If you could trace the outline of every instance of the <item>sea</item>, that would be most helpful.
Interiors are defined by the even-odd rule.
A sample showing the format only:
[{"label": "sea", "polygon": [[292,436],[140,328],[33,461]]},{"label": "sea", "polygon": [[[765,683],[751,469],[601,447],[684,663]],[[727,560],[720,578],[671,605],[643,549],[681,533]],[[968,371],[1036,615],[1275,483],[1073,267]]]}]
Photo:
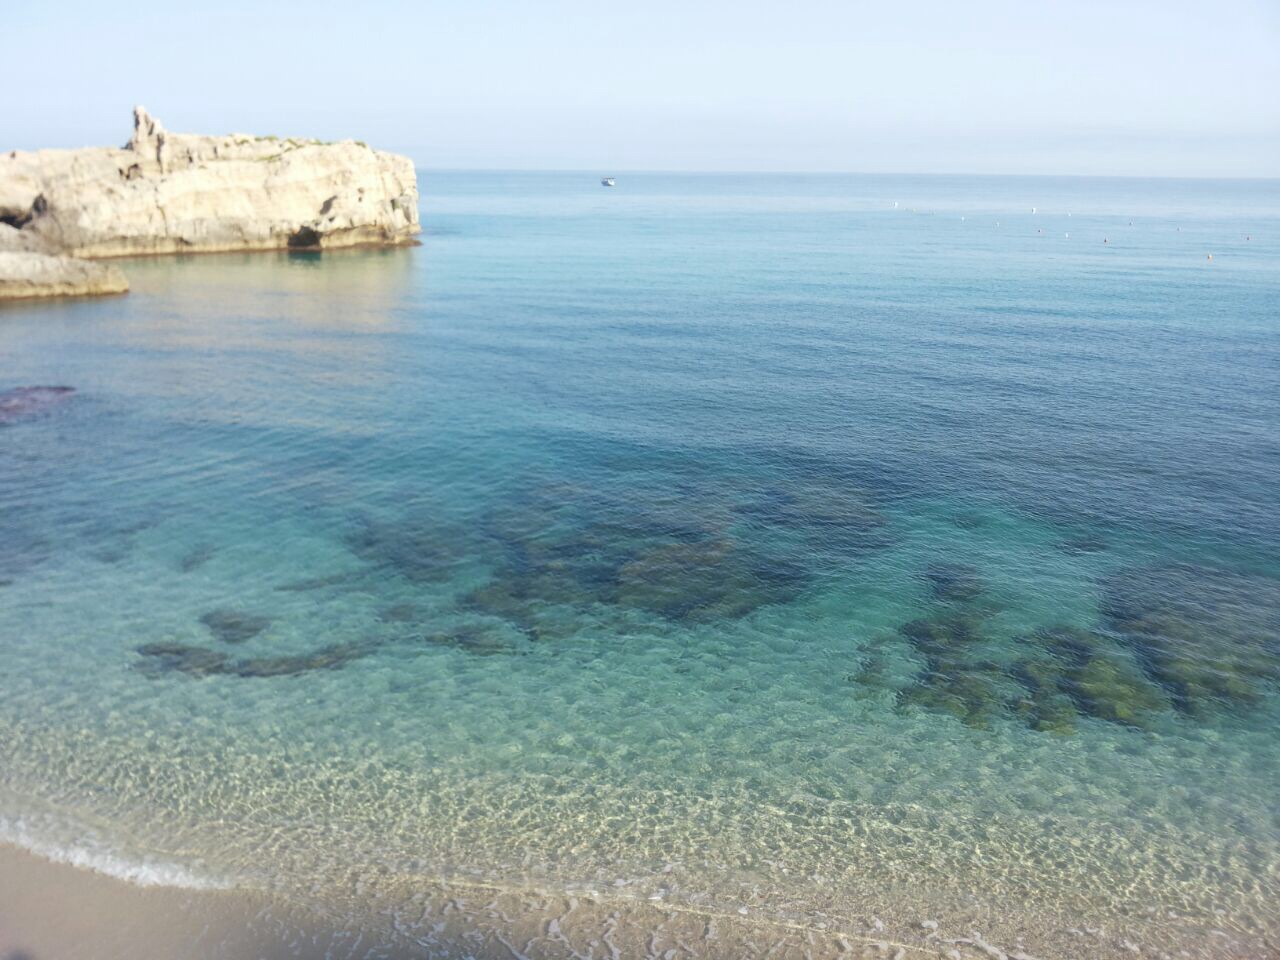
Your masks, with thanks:
[{"label": "sea", "polygon": [[607,957],[1280,957],[1280,181],[1027,177],[618,173],[613,189],[592,172],[421,172],[423,241],[417,248],[191,256],[126,260],[127,297],[7,304],[0,311],[0,507],[0,841],[134,884],[189,889],[195,897],[251,890],[342,932],[330,956]]}]

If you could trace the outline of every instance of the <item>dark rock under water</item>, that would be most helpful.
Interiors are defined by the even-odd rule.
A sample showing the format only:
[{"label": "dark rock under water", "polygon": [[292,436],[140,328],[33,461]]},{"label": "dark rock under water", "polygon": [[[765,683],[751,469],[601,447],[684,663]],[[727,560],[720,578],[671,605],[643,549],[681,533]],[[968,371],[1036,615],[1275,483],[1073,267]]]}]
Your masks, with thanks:
[{"label": "dark rock under water", "polygon": [[149,676],[158,677],[167,673],[179,673],[197,677],[228,675],[245,678],[263,678],[291,676],[318,670],[334,670],[372,653],[377,645],[368,641],[333,644],[305,653],[234,659],[224,652],[177,642],[161,642],[146,644],[135,649],[143,658],[138,668]]},{"label": "dark rock under water", "polygon": [[1055,545],[1057,549],[1064,553],[1073,555],[1099,553],[1108,549],[1108,541],[1101,536],[1090,534],[1077,535],[1060,541]]},{"label": "dark rock under water", "polygon": [[[1198,718],[1219,709],[1252,705],[1260,699],[1264,685],[1280,681],[1280,632],[1276,627],[1280,601],[1274,580],[1179,566],[1129,569],[1105,581],[1102,620],[1095,629],[1053,624],[1012,640],[1012,657],[991,622],[999,608],[987,601],[979,570],[948,563],[928,566],[922,576],[930,583],[935,607],[931,613],[901,625],[899,633],[921,665],[908,683],[893,688],[898,704],[950,714],[971,727],[985,728],[998,719],[1011,719],[1039,731],[1070,735],[1083,717],[1146,729],[1171,709]],[[855,681],[870,688],[889,686],[881,653],[873,650]]]},{"label": "dark rock under water", "polygon": [[217,639],[225,643],[240,643],[252,638],[263,632],[272,623],[272,618],[229,609],[215,609],[200,616],[200,622],[208,628]]},{"label": "dark rock under water", "polygon": [[646,611],[670,620],[691,622],[741,618],[764,605],[792,600],[808,582],[804,572],[780,559],[769,558],[731,535],[702,539],[670,539],[664,536],[635,536],[608,525],[589,524],[579,527],[549,529],[534,537],[510,540],[490,582],[468,593],[461,602],[469,609],[507,619],[527,630],[534,629],[540,612],[549,605],[607,605]]},{"label": "dark rock under water", "polygon": [[1021,644],[1029,653],[1015,664],[1015,675],[1027,690],[1027,699],[1016,703],[1016,711],[1036,729],[1068,733],[1074,726],[1076,714],[1139,727],[1147,727],[1153,714],[1169,706],[1161,690],[1145,676],[1133,659],[1111,639],[1099,633],[1068,626],[1059,626],[1038,631]]},{"label": "dark rock under water", "polygon": [[139,667],[145,673],[156,676],[169,672],[176,672],[196,676],[206,676],[225,672],[229,658],[226,653],[192,645],[174,642],[158,642],[142,645],[135,651],[144,658]]},{"label": "dark rock under water", "polygon": [[395,522],[377,520],[361,515],[352,519],[344,539],[349,551],[380,569],[390,569],[411,581],[422,583],[446,581],[468,557],[468,532],[441,522],[438,517],[409,514]]},{"label": "dark rock under water", "polygon": [[967,564],[955,563],[935,563],[929,565],[924,573],[924,577],[929,584],[933,598],[948,603],[966,603],[976,599],[987,591],[987,587],[976,567]]},{"label": "dark rock under water", "polygon": [[239,677],[268,677],[291,676],[318,670],[333,670],[369,655],[375,648],[375,644],[368,642],[349,642],[328,645],[305,654],[256,657],[230,662],[224,672],[233,674]]},{"label": "dark rock under water", "polygon": [[521,642],[510,628],[504,631],[491,625],[468,624],[451,630],[439,631],[423,635],[421,640],[428,645],[453,648],[479,656],[513,655],[521,652]]},{"label": "dark rock under water", "polygon": [[217,552],[217,548],[210,544],[204,543],[198,543],[188,549],[178,561],[178,569],[184,573],[190,573],[203,567]]},{"label": "dark rock under water", "polygon": [[0,391],[0,424],[6,424],[22,418],[43,412],[70,399],[76,389],[66,386],[23,386]]},{"label": "dark rock under water", "polygon": [[1127,569],[1104,581],[1103,620],[1133,654],[1147,674],[1167,691],[1179,711],[1191,715],[1203,715],[1216,710],[1254,705],[1261,697],[1265,686],[1280,683],[1280,583],[1268,577],[1186,564]]},{"label": "dark rock under water", "polygon": [[951,714],[971,727],[984,728],[999,716],[1006,699],[1007,675],[997,663],[984,655],[985,639],[985,617],[978,612],[967,610],[944,610],[931,618],[920,618],[902,625],[900,633],[924,664],[911,685],[899,693],[899,704],[918,706]]},{"label": "dark rock under water", "polygon": [[680,451],[620,442],[593,452],[593,465],[605,471],[588,482],[576,482],[571,474],[537,482],[536,477],[506,494],[471,523],[448,522],[420,507],[409,508],[397,519],[357,516],[348,524],[345,541],[349,550],[376,569],[396,574],[413,583],[444,583],[455,579],[462,564],[489,571],[488,581],[457,596],[460,610],[505,619],[535,639],[546,632],[549,610],[570,607],[582,610],[602,606],[649,613],[678,624],[739,619],[764,606],[789,602],[841,563],[896,542],[871,490],[847,470],[812,456],[782,463],[762,460],[753,471],[743,471],[738,461],[709,464]]},{"label": "dark rock under water", "polygon": [[45,562],[54,555],[54,546],[50,540],[15,512],[0,512],[0,579],[13,580]]}]

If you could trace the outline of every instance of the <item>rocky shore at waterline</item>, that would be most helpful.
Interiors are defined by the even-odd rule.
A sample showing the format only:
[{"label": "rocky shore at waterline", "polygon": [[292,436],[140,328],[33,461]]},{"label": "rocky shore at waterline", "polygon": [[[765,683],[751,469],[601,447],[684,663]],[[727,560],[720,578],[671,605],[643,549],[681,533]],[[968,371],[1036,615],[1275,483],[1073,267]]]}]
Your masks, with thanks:
[{"label": "rocky shore at waterline", "polygon": [[141,106],[134,109],[134,134],[123,148],[14,151],[0,157],[0,299],[123,292],[128,286],[124,274],[115,266],[90,262],[98,258],[194,252],[332,248],[413,243],[419,230],[416,175],[410,158],[378,151],[354,140],[335,142],[238,134],[211,136],[171,133]]},{"label": "rocky shore at waterline", "polygon": [[6,250],[4,246],[4,233],[12,230],[0,224],[0,299],[18,299],[66,296],[82,296],[121,293],[128,291],[128,282],[121,270],[116,266],[73,257],[54,255],[36,251]]}]

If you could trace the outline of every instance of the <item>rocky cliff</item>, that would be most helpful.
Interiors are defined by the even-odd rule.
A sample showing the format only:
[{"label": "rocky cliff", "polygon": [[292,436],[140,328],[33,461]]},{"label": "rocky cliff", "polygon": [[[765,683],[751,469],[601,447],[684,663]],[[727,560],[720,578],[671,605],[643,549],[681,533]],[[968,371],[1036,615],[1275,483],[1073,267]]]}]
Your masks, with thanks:
[{"label": "rocky cliff", "polygon": [[321,249],[359,245],[408,243],[419,232],[416,175],[410,158],[376,151],[357,141],[331,142],[234,134],[221,137],[170,133],[141,106],[134,110],[134,135],[124,147],[14,152],[0,156],[0,224],[15,228],[20,239],[0,244],[0,297],[6,294],[5,276],[16,268],[15,251],[54,257],[102,257],[187,252],[292,248]]}]

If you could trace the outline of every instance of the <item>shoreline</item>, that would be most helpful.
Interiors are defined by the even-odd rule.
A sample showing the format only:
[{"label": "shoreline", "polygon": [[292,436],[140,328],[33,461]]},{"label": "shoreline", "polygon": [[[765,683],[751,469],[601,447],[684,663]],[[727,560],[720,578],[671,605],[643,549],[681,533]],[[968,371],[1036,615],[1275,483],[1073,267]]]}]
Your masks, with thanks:
[{"label": "shoreline", "polygon": [[369,956],[408,960],[412,957],[545,958],[569,956],[658,957],[674,949],[686,955],[732,958],[760,955],[822,958],[846,956],[917,958],[981,957],[1031,958],[1016,945],[1008,952],[980,937],[960,936],[971,943],[944,942],[928,925],[900,931],[875,918],[867,930],[844,929],[837,923],[814,926],[761,915],[744,917],[725,912],[583,894],[576,896],[465,883],[427,887],[412,898],[413,919],[391,916],[379,908],[368,911],[387,920],[384,924],[337,924],[314,909],[269,893],[237,889],[199,889],[137,884],[87,868],[54,861],[8,843],[0,843],[0,956],[32,958],[127,955],[132,960],[206,956],[353,958]]},{"label": "shoreline", "polygon": [[238,891],[197,891],[165,886],[140,886],[95,871],[53,861],[9,843],[0,843],[0,957],[46,960],[70,957],[131,956],[144,960],[189,956],[204,943],[218,940],[233,948],[231,955],[286,956],[285,941],[273,945],[271,939],[243,922],[253,915],[250,901]]},{"label": "shoreline", "polygon": [[[1002,941],[978,928],[981,918],[995,919],[986,909],[961,917],[883,919],[871,913],[859,919],[824,914],[806,918],[643,901],[624,895],[499,887],[479,882],[412,881],[408,889],[393,883],[377,889],[355,880],[349,889],[329,891],[322,904],[304,904],[282,893],[234,888],[196,888],[138,884],[85,867],[51,860],[8,842],[0,842],[0,958],[31,960],[119,957],[135,960],[211,957],[307,958],[345,960],[374,956],[394,960],[424,957],[535,960],[563,957],[629,958],[633,957],[778,958],[833,960],[851,957],[954,960],[1071,960],[1081,957],[1116,960],[1140,956],[1205,960],[1260,960],[1277,955],[1265,936],[1250,944],[1217,929],[1186,943],[1139,943],[1117,930],[1089,928],[1052,931],[1048,928]],[[1004,918],[1006,927],[1018,928],[1018,919]]]}]

